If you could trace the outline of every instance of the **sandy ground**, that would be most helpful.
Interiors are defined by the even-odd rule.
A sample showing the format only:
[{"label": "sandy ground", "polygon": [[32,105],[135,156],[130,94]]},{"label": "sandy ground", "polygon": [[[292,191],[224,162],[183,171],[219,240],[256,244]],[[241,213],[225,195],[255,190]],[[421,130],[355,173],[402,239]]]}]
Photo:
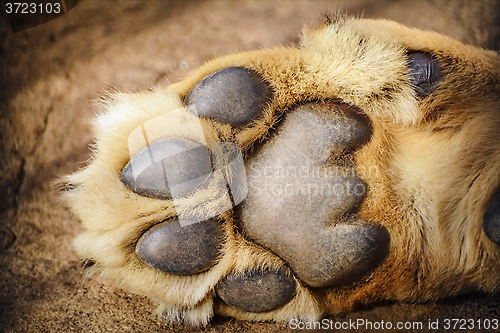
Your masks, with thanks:
[{"label": "sandy ground", "polygon": [[[408,25],[437,30],[463,41],[500,49],[500,31],[490,23],[500,22],[498,2],[474,2],[467,13],[463,13],[464,1],[243,1],[183,1],[82,1],[69,13],[40,26],[13,34],[2,8],[0,16],[0,317],[0,332],[271,332],[292,331],[291,327],[270,323],[250,323],[220,318],[201,330],[166,324],[153,315],[155,305],[143,298],[126,293],[101,281],[86,277],[70,242],[81,229],[78,219],[58,201],[53,181],[58,177],[83,167],[90,154],[88,147],[93,138],[90,123],[96,110],[91,101],[110,86],[123,91],[145,90],[155,84],[165,84],[182,79],[207,60],[228,53],[297,42],[299,29],[305,24],[314,24],[327,12],[339,9],[358,15],[395,19]],[[375,322],[421,322],[426,332],[429,322],[448,318],[479,319],[500,319],[500,297],[475,294],[456,299],[424,304],[381,304],[343,316],[330,318],[339,322],[361,318]],[[470,25],[470,17],[479,18]]]}]

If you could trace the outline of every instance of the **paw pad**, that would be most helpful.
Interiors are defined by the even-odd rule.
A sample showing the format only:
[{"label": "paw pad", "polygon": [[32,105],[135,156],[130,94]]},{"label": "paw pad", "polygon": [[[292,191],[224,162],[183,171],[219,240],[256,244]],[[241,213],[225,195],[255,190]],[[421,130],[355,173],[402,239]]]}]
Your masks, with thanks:
[{"label": "paw pad", "polygon": [[[350,282],[376,268],[386,255],[390,236],[385,229],[371,225],[357,217],[354,211],[366,195],[366,185],[357,175],[345,152],[361,145],[369,140],[371,133],[370,124],[355,108],[336,103],[312,103],[290,111],[278,131],[255,156],[250,158],[248,167],[249,195],[241,207],[241,228],[250,239],[271,250],[287,262],[298,277],[310,286],[318,287]],[[341,164],[337,159],[341,155]]]},{"label": "paw pad", "polygon": [[489,239],[495,243],[500,245],[500,194],[497,194],[491,201],[488,206],[484,214],[483,219],[483,229],[486,235]]},{"label": "paw pad", "polygon": [[215,263],[220,251],[223,239],[223,235],[220,223],[214,219],[210,219],[184,226],[181,226],[178,219],[163,222],[154,226],[141,236],[136,247],[136,253],[141,260],[150,266],[162,272],[182,275],[199,273],[213,266]]},{"label": "paw pad", "polygon": [[224,302],[236,308],[249,312],[257,313],[271,311],[280,308],[291,300],[295,294],[295,283],[287,269],[283,267],[276,270],[267,269],[259,270],[250,270],[230,276],[223,280],[216,288],[217,293]]},{"label": "paw pad", "polygon": [[442,77],[442,69],[438,61],[431,56],[430,54],[422,52],[413,52],[409,54],[408,62],[408,66],[410,70],[411,77],[410,81],[416,91],[418,96],[423,97],[427,96],[437,88]]},{"label": "paw pad", "polygon": [[272,96],[271,90],[267,84],[255,73],[245,68],[239,67],[230,67],[218,71],[207,76],[196,84],[186,96],[184,101],[186,105],[194,105],[198,115],[221,122],[228,123],[234,126],[240,126],[245,125],[258,118],[261,114],[265,104]]},{"label": "paw pad", "polygon": [[171,199],[174,193],[178,196],[184,196],[191,193],[198,188],[206,181],[212,170],[211,158],[209,150],[203,145],[187,139],[170,138],[157,141],[152,143],[135,155],[123,169],[121,178],[123,183],[133,191],[139,194],[164,199]]}]

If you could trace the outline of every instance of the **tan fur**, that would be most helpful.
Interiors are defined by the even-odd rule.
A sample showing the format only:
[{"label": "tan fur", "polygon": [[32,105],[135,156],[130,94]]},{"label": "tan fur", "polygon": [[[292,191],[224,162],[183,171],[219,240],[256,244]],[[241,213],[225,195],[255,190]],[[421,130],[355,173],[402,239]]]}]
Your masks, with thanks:
[{"label": "tan fur", "polygon": [[[454,295],[471,290],[500,291],[500,247],[489,240],[482,230],[482,217],[488,203],[500,183],[500,58],[497,53],[462,44],[440,34],[407,28],[391,21],[340,19],[334,23],[314,29],[305,28],[301,48],[283,47],[230,55],[208,62],[187,79],[171,86],[134,94],[111,93],[102,103],[103,114],[96,120],[96,142],[94,158],[89,166],[67,178],[77,188],[65,194],[66,200],[81,220],[85,230],[74,242],[79,256],[96,261],[91,271],[129,291],[146,296],[160,304],[159,312],[170,321],[183,321],[195,325],[206,324],[215,312],[247,320],[287,320],[294,317],[309,320],[317,319],[326,314],[351,310],[354,306],[380,300],[420,301]],[[367,114],[373,126],[372,140],[355,154],[357,172],[368,185],[369,192],[360,209],[361,217],[387,227],[391,237],[390,254],[381,266],[359,282],[343,286],[314,290],[299,281],[297,294],[292,301],[280,309],[266,313],[247,313],[230,307],[214,297],[214,287],[224,277],[250,267],[279,267],[285,263],[270,252],[246,240],[234,230],[232,213],[223,213],[226,241],[221,258],[213,268],[193,276],[175,276],[159,272],[141,262],[135,254],[135,245],[142,233],[153,225],[176,214],[172,202],[137,195],[126,188],[120,181],[121,170],[142,145],[129,151],[128,138],[134,129],[149,120],[175,110],[168,120],[169,125],[151,131],[150,141],[171,137],[189,138],[199,142],[234,141],[245,151],[257,140],[263,140],[283,112],[302,102],[332,99],[357,106]],[[184,110],[181,98],[204,76],[230,66],[243,66],[257,72],[270,84],[274,94],[262,117],[243,129],[237,129],[209,120],[202,120],[203,134],[187,125],[195,116]],[[430,52],[443,64],[444,78],[434,99],[418,99],[409,84],[406,53],[409,49]],[[211,187],[184,199],[180,206],[187,209],[200,204],[208,212],[216,208],[202,203],[221,196],[219,187]]]}]

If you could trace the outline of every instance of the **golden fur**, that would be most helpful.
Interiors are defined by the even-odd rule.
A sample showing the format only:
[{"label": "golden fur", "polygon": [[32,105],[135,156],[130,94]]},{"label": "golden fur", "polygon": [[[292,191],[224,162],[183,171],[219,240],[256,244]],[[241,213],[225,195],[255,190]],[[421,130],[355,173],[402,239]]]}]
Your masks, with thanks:
[{"label": "golden fur", "polygon": [[[256,321],[300,319],[315,320],[326,314],[348,311],[357,305],[382,300],[418,301],[450,296],[473,290],[495,291],[500,289],[500,247],[489,240],[482,231],[482,216],[500,181],[500,57],[497,53],[466,45],[436,33],[407,28],[391,21],[347,19],[342,18],[314,29],[304,28],[301,47],[281,47],[220,57],[205,64],[190,77],[174,85],[134,94],[111,93],[101,101],[103,112],[95,122],[95,155],[89,166],[66,179],[75,188],[65,193],[66,200],[81,220],[85,230],[74,242],[79,256],[96,262],[90,271],[124,289],[147,297],[160,304],[159,313],[170,321],[183,321],[193,325],[205,325],[215,313]],[[253,267],[279,267],[285,263],[270,252],[248,241],[234,231],[231,211],[223,214],[226,240],[222,257],[214,267],[197,275],[177,276],[159,272],[143,263],[135,254],[135,245],[142,234],[153,225],[176,214],[172,202],[141,196],[132,192],[119,180],[121,171],[136,151],[129,151],[128,137],[135,128],[169,111],[179,110],[168,119],[170,126],[153,129],[150,141],[171,137],[185,137],[199,142],[234,141],[245,151],[257,140],[264,140],[283,112],[300,103],[333,98],[358,107],[368,115],[373,127],[373,137],[355,156],[357,172],[368,185],[369,192],[360,209],[361,217],[387,227],[391,238],[390,253],[381,266],[360,281],[343,286],[318,289],[312,289],[297,279],[297,295],[281,309],[264,313],[249,313],[230,307],[214,297],[214,288],[220,280],[229,274]],[[261,118],[241,129],[201,118],[204,137],[187,125],[195,116],[183,109],[182,99],[197,82],[208,74],[230,66],[241,66],[254,70],[271,85],[274,95]],[[407,50],[418,50],[433,54],[443,67],[444,78],[433,98],[418,99],[408,81]],[[207,213],[215,207],[201,204],[208,198],[217,198],[221,189],[213,186],[182,200],[181,207],[189,208],[199,204]]]}]

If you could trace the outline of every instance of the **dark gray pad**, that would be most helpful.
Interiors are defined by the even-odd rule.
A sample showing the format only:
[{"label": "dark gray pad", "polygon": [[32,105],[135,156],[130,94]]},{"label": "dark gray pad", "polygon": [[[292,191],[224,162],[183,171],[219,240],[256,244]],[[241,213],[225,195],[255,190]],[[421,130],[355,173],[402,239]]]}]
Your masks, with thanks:
[{"label": "dark gray pad", "polygon": [[134,156],[124,168],[121,175],[121,179],[124,184],[133,191],[141,195],[164,199],[170,199],[173,195],[178,196],[184,196],[190,194],[202,185],[208,178],[212,170],[211,156],[207,147],[191,140],[180,138],[167,138],[152,143]]},{"label": "dark gray pad", "polygon": [[257,74],[252,71],[242,67],[230,67],[218,71],[207,76],[198,82],[189,92],[185,98],[184,103],[187,105],[195,105],[197,115],[221,122],[228,123],[233,126],[240,126],[248,124],[260,116],[265,105],[270,99],[272,95],[271,89]]},{"label": "dark gray pad", "polygon": [[223,238],[223,234],[220,223],[216,219],[211,219],[196,223],[184,226],[180,225],[178,219],[166,221],[154,226],[141,236],[136,247],[136,253],[142,261],[154,268],[166,273],[186,275],[199,273],[213,266],[215,263],[220,251]]},{"label": "dark gray pad", "polygon": [[[353,164],[345,153],[368,141],[371,134],[370,124],[355,108],[331,103],[312,103],[288,112],[278,132],[247,162],[248,196],[240,208],[240,228],[247,237],[272,251],[288,263],[296,275],[307,284],[314,287],[327,286],[350,282],[376,268],[387,254],[390,237],[384,228],[366,223],[353,214],[366,195],[366,185],[356,174]],[[341,156],[342,166],[337,163]]]},{"label": "dark gray pad", "polygon": [[236,308],[249,312],[257,313],[271,311],[280,308],[291,300],[295,294],[295,281],[291,278],[289,270],[283,267],[276,271],[271,269],[257,270],[250,270],[243,273],[232,275],[223,280],[216,288],[216,292],[224,302]]},{"label": "dark gray pad", "polygon": [[495,195],[491,202],[489,204],[484,214],[483,219],[483,229],[486,235],[489,239],[495,243],[500,245],[500,193]]},{"label": "dark gray pad", "polygon": [[442,72],[442,68],[438,61],[430,54],[423,52],[411,52],[408,56],[408,66],[410,70],[410,76],[411,74],[410,82],[419,96],[424,97],[430,94],[438,87],[443,75]]}]

